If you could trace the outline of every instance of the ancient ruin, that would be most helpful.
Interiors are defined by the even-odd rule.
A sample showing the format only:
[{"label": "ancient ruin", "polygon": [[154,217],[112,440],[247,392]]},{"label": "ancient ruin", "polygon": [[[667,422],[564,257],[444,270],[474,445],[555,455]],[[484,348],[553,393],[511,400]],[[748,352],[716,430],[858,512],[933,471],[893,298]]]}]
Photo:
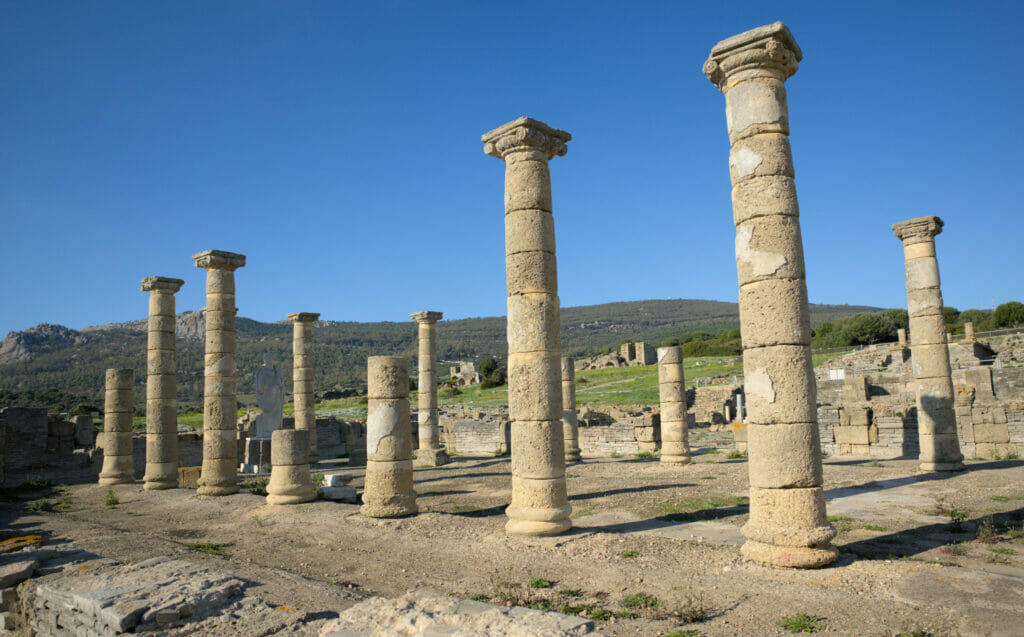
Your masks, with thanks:
[{"label": "ancient ruin", "polygon": [[319,313],[293,313],[286,316],[293,324],[293,394],[295,429],[307,432],[307,441],[309,449],[308,462],[315,462],[319,459],[316,428],[312,331],[312,323],[319,319]]},{"label": "ancient ruin", "polygon": [[725,95],[727,126],[732,147],[729,161],[736,236],[736,256],[745,379],[750,486],[750,520],[743,529],[747,540],[741,551],[747,559],[774,565],[794,567],[817,567],[833,562],[839,554],[829,541],[836,535],[826,518],[818,426],[816,422],[815,381],[811,362],[809,313],[793,166],[789,143],[788,109],[784,81],[796,72],[802,53],[788,29],[780,21],[725,39],[714,46],[702,69],[713,84]]},{"label": "ancient ruin", "polygon": [[144,490],[157,490],[178,487],[178,461],[179,457],[177,420],[176,379],[177,372],[175,338],[176,318],[174,294],[178,292],[184,283],[181,279],[162,277],[148,277],[142,280],[141,289],[150,293],[149,300],[146,400],[146,457],[144,481]]},{"label": "ancient ruin", "polygon": [[311,476],[309,464],[310,444],[310,429],[280,429],[272,433],[271,452],[272,472],[266,488],[267,494],[267,504],[275,505],[284,504],[295,504],[316,500],[317,494]]},{"label": "ancient ruin", "polygon": [[408,360],[401,357],[378,356],[367,359],[367,426],[366,441],[367,455],[363,504],[359,512],[364,516],[380,518],[401,517],[417,513],[416,494],[413,488],[412,444],[410,427],[409,384]]},{"label": "ancient ruin", "polygon": [[450,461],[445,451],[440,445],[440,433],[438,422],[436,355],[437,347],[436,324],[443,316],[442,312],[422,311],[409,315],[418,325],[418,449],[416,453],[416,461],[420,464],[430,466],[442,466]]},{"label": "ancient ruin", "polygon": [[132,431],[134,408],[134,371],[130,369],[107,369],[105,383],[104,429],[102,433],[103,467],[99,474],[99,485],[107,485],[130,483],[134,481],[134,466],[132,454]]},{"label": "ancient ruin", "polygon": [[195,266],[207,270],[205,319],[206,325],[204,391],[204,433],[202,471],[197,491],[198,495],[221,496],[236,493],[238,488],[237,404],[236,334],[235,321],[236,314],[234,270],[245,265],[245,255],[208,249],[193,256]]},{"label": "ancient ruin", "polygon": [[564,453],[566,462],[580,461],[581,453],[579,445],[579,431],[576,407],[576,392],[574,359],[570,357],[562,357],[561,362],[562,410],[562,419],[564,438]]},{"label": "ancient ruin", "polygon": [[505,161],[505,222],[508,305],[507,323],[508,345],[508,397],[511,422],[512,472],[512,499],[506,513],[509,519],[505,529],[512,535],[557,535],[571,528],[565,480],[564,436],[561,423],[562,412],[560,323],[549,165],[549,159],[566,154],[570,134],[524,116],[482,135],[485,153]]},{"label": "ancient ruin", "polygon": [[942,231],[943,223],[936,215],[912,219],[896,224],[891,228],[904,245],[906,284],[917,411],[920,451],[920,466],[922,471],[954,471],[963,469],[954,408],[954,397],[945,323],[942,312],[943,304],[935,248],[934,237]]},{"label": "ancient ruin", "polygon": [[687,405],[682,353],[680,347],[665,347],[657,350],[659,384],[661,449],[660,462],[683,464],[690,462],[690,453],[688,435]]}]

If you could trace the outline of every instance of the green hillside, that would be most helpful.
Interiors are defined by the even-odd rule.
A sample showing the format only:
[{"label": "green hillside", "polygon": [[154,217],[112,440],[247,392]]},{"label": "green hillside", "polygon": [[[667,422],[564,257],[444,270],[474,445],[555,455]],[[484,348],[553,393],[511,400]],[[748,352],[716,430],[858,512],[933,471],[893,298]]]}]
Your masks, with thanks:
[{"label": "green hillside", "polygon": [[[136,322],[75,331],[57,326],[41,326],[9,335],[0,346],[0,352],[21,352],[22,360],[0,365],[0,406],[31,403],[66,409],[78,402],[102,403],[104,369],[115,367],[134,367],[140,384],[135,396],[138,406],[144,403],[143,379],[145,372],[146,335],[144,323]],[[739,327],[737,304],[702,300],[650,300],[564,308],[562,312],[562,339],[565,355],[580,357],[611,350],[626,340],[646,341],[656,345],[694,330],[713,332]],[[316,391],[359,387],[365,379],[366,357],[383,354],[415,356],[417,329],[413,321],[365,323],[324,321],[315,324]],[[264,323],[241,317],[238,321],[238,359],[240,398],[243,403],[252,402],[253,375],[262,362],[262,353],[269,351],[285,378],[286,390],[290,391],[291,347],[292,330],[290,323]],[[438,324],[438,355],[443,372],[447,363],[490,356],[503,360],[506,353],[504,316],[443,321]],[[203,342],[198,331],[178,340],[179,408],[183,410],[201,405],[203,378]],[[877,308],[868,307],[811,305],[811,316],[813,325]]]}]

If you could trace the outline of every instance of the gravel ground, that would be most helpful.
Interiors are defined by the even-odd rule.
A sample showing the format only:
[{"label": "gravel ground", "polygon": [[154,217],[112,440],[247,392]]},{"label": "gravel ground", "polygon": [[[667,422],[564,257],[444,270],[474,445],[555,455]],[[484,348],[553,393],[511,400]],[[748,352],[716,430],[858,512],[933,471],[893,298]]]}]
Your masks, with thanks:
[{"label": "gravel ground", "polygon": [[[717,436],[697,431],[692,464],[663,466],[654,458],[590,459],[567,468],[574,520],[586,526],[554,539],[508,538],[504,533],[504,508],[510,496],[509,459],[456,457],[449,467],[415,470],[421,515],[399,520],[369,520],[358,516],[358,506],[322,501],[293,506],[267,506],[263,497],[247,493],[221,498],[200,498],[188,489],[144,493],[140,484],[113,487],[118,505],[105,507],[107,489],[93,484],[72,485],[66,492],[63,511],[36,514],[20,503],[0,503],[5,536],[42,532],[48,544],[66,544],[129,563],[164,554],[220,566],[255,582],[252,595],[312,612],[336,613],[373,594],[395,597],[418,587],[469,598],[584,614],[597,619],[600,631],[616,635],[661,635],[674,630],[698,630],[701,635],[787,635],[777,622],[798,613],[815,616],[823,633],[889,636],[919,629],[932,634],[1020,635],[1024,614],[1024,461],[970,462],[967,471],[954,475],[916,474],[916,462],[831,458],[825,464],[826,489],[842,555],[836,565],[816,571],[777,570],[742,561],[735,541],[746,518],[746,463],[716,448]],[[343,464],[323,462],[319,470],[345,469]],[[361,487],[362,470],[353,468],[354,484]]]}]

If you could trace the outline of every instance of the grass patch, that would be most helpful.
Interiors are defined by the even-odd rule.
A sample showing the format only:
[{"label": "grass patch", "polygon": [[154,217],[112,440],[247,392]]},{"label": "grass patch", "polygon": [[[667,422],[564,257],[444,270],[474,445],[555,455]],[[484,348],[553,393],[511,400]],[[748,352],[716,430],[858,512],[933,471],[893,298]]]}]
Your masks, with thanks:
[{"label": "grass patch", "polygon": [[696,595],[690,587],[682,605],[673,610],[672,615],[684,623],[690,624],[704,621],[707,617],[708,611],[704,604],[702,595],[696,592]]},{"label": "grass patch", "polygon": [[42,498],[40,499],[28,501],[25,506],[30,511],[37,513],[46,513],[54,511],[54,504],[48,499]]},{"label": "grass patch", "polygon": [[703,476],[699,479],[704,480],[714,480],[717,478],[714,476]]},{"label": "grass patch", "polygon": [[325,474],[321,472],[315,472],[310,475],[314,484],[317,488],[325,486]]},{"label": "grass patch", "polygon": [[622,600],[621,604],[624,608],[633,610],[642,609],[654,609],[662,607],[662,603],[658,598],[642,593],[637,593],[627,597]]},{"label": "grass patch", "polygon": [[663,514],[662,518],[671,521],[685,522],[718,519],[735,515],[746,513],[749,506],[749,499],[744,496],[718,497],[713,496],[706,497],[695,497],[680,501],[668,503],[664,503],[659,507]]},{"label": "grass patch", "polygon": [[614,458],[620,458],[622,457],[621,453],[617,452],[618,451],[613,451],[609,456],[609,457]]},{"label": "grass patch", "polygon": [[967,549],[963,542],[954,542],[940,548],[941,552],[948,555],[959,556],[963,556],[967,554]]},{"label": "grass patch", "polygon": [[657,457],[655,453],[646,451],[635,454],[635,458],[640,459],[651,459]]},{"label": "grass patch", "polygon": [[226,553],[223,549],[229,545],[229,543],[187,543],[183,545],[192,550],[214,556],[224,558],[229,558],[230,554]]},{"label": "grass patch", "polygon": [[995,529],[991,518],[987,517],[978,524],[975,537],[978,541],[989,544],[995,543],[999,541],[999,535]]},{"label": "grass patch", "polygon": [[718,455],[722,453],[722,449],[712,448],[714,449],[709,449],[707,452],[708,455]]},{"label": "grass patch", "polygon": [[864,525],[862,528],[866,530],[878,532],[883,532],[888,530],[887,527],[882,526],[878,525],[872,525]]},{"label": "grass patch", "polygon": [[990,497],[991,500],[994,501],[1003,503],[1012,501],[1010,497],[1004,496],[995,495]]},{"label": "grass patch", "polygon": [[728,459],[746,459],[748,458],[747,454],[737,449],[732,449],[726,457]]},{"label": "grass patch", "polygon": [[528,586],[533,589],[547,589],[552,587],[552,582],[544,578],[540,577],[534,577],[529,580]]},{"label": "grass patch", "polygon": [[116,495],[113,490],[108,489],[106,493],[104,503],[107,508],[112,509],[116,508],[119,503],[119,501]]},{"label": "grass patch", "polygon": [[538,599],[532,601],[528,603],[526,607],[537,610],[548,612],[553,610],[553,607],[551,601],[546,599]]},{"label": "grass patch", "polygon": [[465,598],[474,601],[480,601],[485,602],[491,599],[489,595],[483,594],[472,594]]},{"label": "grass patch", "polygon": [[701,634],[699,630],[693,629],[686,630],[674,630],[663,634],[662,637],[700,637]]},{"label": "grass patch", "polygon": [[1013,549],[1008,547],[992,547],[987,550],[993,553],[1007,555],[1012,555],[1015,553]]},{"label": "grass patch", "polygon": [[804,632],[811,633],[816,632],[822,629],[820,622],[824,619],[822,618],[802,613],[800,613],[779,619],[777,625],[787,631],[793,633],[800,633]]},{"label": "grass patch", "polygon": [[639,552],[636,550],[625,550],[620,555],[621,557],[627,559],[634,559],[639,556]]},{"label": "grass patch", "polygon": [[266,488],[269,482],[269,476],[255,476],[242,482],[242,486],[248,490],[252,494],[262,496],[266,496],[267,494]]}]

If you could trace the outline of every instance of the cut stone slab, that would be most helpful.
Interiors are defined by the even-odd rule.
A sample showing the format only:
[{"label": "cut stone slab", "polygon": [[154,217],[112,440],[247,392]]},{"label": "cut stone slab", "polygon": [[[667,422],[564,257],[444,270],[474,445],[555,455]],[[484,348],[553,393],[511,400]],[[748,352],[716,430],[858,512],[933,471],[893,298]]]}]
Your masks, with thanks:
[{"label": "cut stone slab", "polygon": [[8,554],[0,557],[0,589],[12,587],[31,577],[35,572],[40,563],[50,558],[54,552],[50,550],[41,550]]},{"label": "cut stone slab", "polygon": [[373,598],[363,601],[341,613],[338,619],[329,622],[321,628],[320,637],[348,637],[366,635],[421,635],[461,637],[502,637],[509,635],[528,637],[574,637],[582,635],[598,635],[591,620],[518,607],[511,609],[469,600],[463,600],[426,591],[412,591],[397,599]]},{"label": "cut stone slab", "polygon": [[935,494],[952,491],[941,487],[933,480],[926,480],[910,477],[887,480],[881,480],[865,485],[832,489],[826,491],[828,515],[839,515],[857,518],[880,517],[898,517],[905,518],[926,524],[948,522],[948,518],[923,513],[922,510],[935,509],[937,502]]},{"label": "cut stone slab", "polygon": [[318,498],[355,504],[359,503],[357,488],[349,486],[325,486],[318,488],[317,492]]},{"label": "cut stone slab", "polygon": [[353,479],[352,474],[346,473],[336,473],[332,474],[324,474],[324,486],[329,487],[339,487],[344,486]]}]

